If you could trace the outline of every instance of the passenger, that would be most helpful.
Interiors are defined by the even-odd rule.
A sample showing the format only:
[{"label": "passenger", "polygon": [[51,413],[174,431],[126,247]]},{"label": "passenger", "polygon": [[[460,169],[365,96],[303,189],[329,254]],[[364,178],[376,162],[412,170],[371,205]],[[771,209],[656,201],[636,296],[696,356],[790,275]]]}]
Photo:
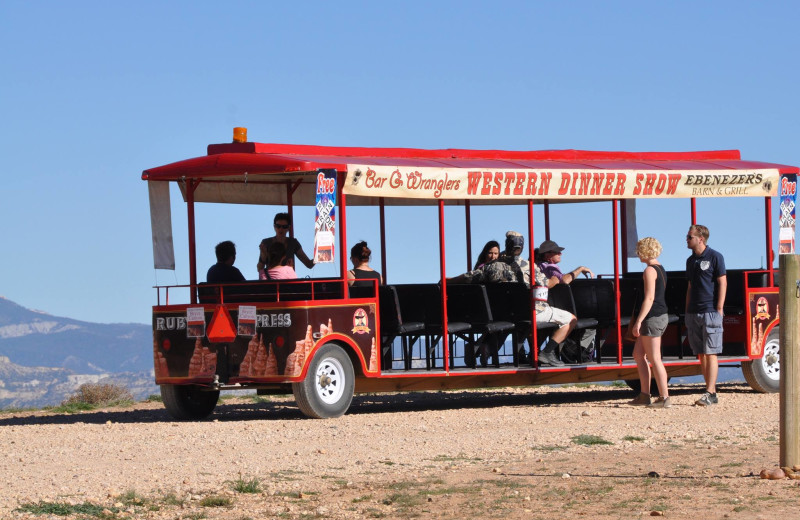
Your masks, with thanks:
[{"label": "passenger", "polygon": [[[567,273],[562,273],[558,265],[561,260],[561,252],[565,249],[551,240],[545,240],[536,250],[536,264],[543,274],[545,286],[550,289],[561,283],[570,285],[580,274],[586,274],[591,278],[595,277],[592,270],[584,266],[578,267]],[[593,343],[597,332],[593,329],[585,329],[576,341],[582,348]],[[550,339],[560,338],[564,326],[562,325],[553,335]],[[569,313],[573,320],[570,330],[574,329],[577,322],[575,316]],[[559,347],[566,339],[566,335],[562,339],[558,339]],[[551,360],[551,356],[546,356],[546,360]],[[546,349],[551,347],[549,341]],[[543,283],[538,280],[537,285]],[[537,313],[536,322],[539,318]]]},{"label": "passenger", "polygon": [[373,287],[373,280],[377,280],[379,285],[383,284],[382,278],[380,273],[369,266],[369,262],[371,255],[371,251],[368,247],[366,241],[361,241],[351,248],[351,260],[353,264],[353,269],[349,270],[347,275],[349,287]]},{"label": "passenger", "polygon": [[292,267],[284,264],[285,258],[287,254],[286,247],[283,243],[275,241],[270,244],[268,251],[268,262],[266,272],[265,270],[266,279],[274,280],[289,279],[296,279],[297,275]]},{"label": "passenger", "polygon": [[561,345],[574,329],[577,323],[577,318],[568,311],[553,307],[548,302],[548,280],[539,265],[534,263],[535,275],[534,298],[537,323],[556,323],[559,328],[549,338],[545,347],[539,354],[538,359],[540,365],[553,366],[564,366],[557,353]]},{"label": "passenger", "polygon": [[[513,240],[506,239],[506,251],[495,260],[489,261],[476,269],[449,279],[447,283],[477,283],[482,284],[519,282],[528,284],[525,274],[517,261],[521,252],[524,241],[523,237],[515,232],[508,232],[517,235]],[[477,346],[480,353],[480,361],[482,366],[486,366],[489,354],[498,351],[502,339],[496,334],[487,333],[481,336],[477,342]]]},{"label": "passenger", "polygon": [[707,246],[709,231],[707,227],[700,225],[691,225],[686,237],[687,247],[692,250],[692,254],[686,261],[687,278],[689,282],[687,290],[685,323],[687,328],[687,338],[694,354],[698,356],[707,391],[694,403],[699,406],[707,406],[717,404],[716,383],[718,372],[718,355],[722,353],[723,345],[723,308],[727,290],[727,281],[724,257],[718,252]]},{"label": "passenger", "polygon": [[530,286],[530,266],[529,262],[521,257],[522,250],[524,246],[524,237],[519,233],[515,231],[510,231],[506,232],[505,249],[499,256],[499,259],[522,272],[522,280],[526,285]]},{"label": "passenger", "polygon": [[294,259],[296,257],[309,269],[313,268],[315,264],[306,254],[303,250],[298,240],[287,235],[291,224],[291,219],[288,213],[277,213],[274,218],[274,227],[276,235],[272,237],[263,239],[259,245],[260,251],[260,255],[257,267],[260,279],[266,279],[263,272],[266,267],[268,256],[268,249],[272,243],[277,242],[284,244],[286,251],[283,265],[287,265],[294,268],[295,264]]},{"label": "passenger", "polygon": [[484,264],[489,263],[495,260],[499,257],[500,250],[499,249],[499,242],[492,240],[486,243],[478,257],[474,267],[474,269],[478,269],[484,265]]},{"label": "passenger", "polygon": [[210,267],[207,273],[206,281],[213,284],[242,282],[246,280],[239,269],[233,266],[236,256],[236,251],[235,244],[231,241],[222,241],[215,248],[215,254],[217,259],[217,263]]},{"label": "passenger", "polygon": [[559,246],[556,242],[550,240],[546,240],[538,247],[537,252],[538,256],[536,260],[547,279],[547,286],[551,288],[560,283],[568,284],[575,280],[580,274],[586,274],[589,278],[593,278],[594,274],[588,267],[580,266],[567,273],[563,273],[557,264],[561,261],[562,252],[565,248]]},{"label": "passenger", "polygon": [[[644,295],[641,306],[632,326],[633,335],[637,338],[634,347],[633,356],[636,362],[642,391],[636,398],[628,403],[632,405],[646,405],[650,407],[665,408],[671,407],[668,391],[666,371],[661,358],[661,338],[668,325],[667,305],[665,300],[666,274],[658,259],[662,251],[662,246],[656,238],[646,237],[638,241],[636,251],[640,261],[646,264],[643,274],[644,286]],[[660,397],[652,403],[649,391],[651,376],[650,364],[652,364],[652,372],[657,384]]]}]

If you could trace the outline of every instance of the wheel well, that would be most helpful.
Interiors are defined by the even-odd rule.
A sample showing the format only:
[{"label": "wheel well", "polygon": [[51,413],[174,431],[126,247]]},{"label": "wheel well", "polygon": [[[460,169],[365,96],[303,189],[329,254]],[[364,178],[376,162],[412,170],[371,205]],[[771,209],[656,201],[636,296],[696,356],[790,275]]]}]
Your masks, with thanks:
[{"label": "wheel well", "polygon": [[[350,359],[356,377],[361,377],[365,375],[364,366],[361,359],[356,352],[353,346],[341,340],[332,340],[325,343],[326,344],[331,344],[336,345],[343,349]],[[368,363],[368,360],[364,361]]]}]

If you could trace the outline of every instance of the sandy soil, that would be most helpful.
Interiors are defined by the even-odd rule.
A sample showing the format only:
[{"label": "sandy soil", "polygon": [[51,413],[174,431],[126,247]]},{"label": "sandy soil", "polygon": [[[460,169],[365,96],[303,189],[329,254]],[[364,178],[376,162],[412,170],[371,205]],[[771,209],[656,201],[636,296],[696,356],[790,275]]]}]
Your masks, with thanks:
[{"label": "sandy soil", "polygon": [[[672,387],[674,406],[664,411],[626,406],[631,391],[608,386],[593,386],[357,396],[348,415],[334,420],[305,420],[289,397],[273,397],[263,403],[251,398],[225,399],[207,422],[174,423],[159,403],[141,403],[132,408],[66,415],[37,412],[0,414],[0,467],[4,482],[0,495],[0,518],[150,518],[154,519],[367,518],[636,518],[661,515],[671,518],[794,518],[800,502],[800,480],[769,481],[758,478],[760,470],[778,465],[778,394],[757,394],[739,384],[720,386],[720,404],[706,409],[691,405],[702,390],[697,385]],[[56,516],[55,503],[68,507],[66,516]]]}]

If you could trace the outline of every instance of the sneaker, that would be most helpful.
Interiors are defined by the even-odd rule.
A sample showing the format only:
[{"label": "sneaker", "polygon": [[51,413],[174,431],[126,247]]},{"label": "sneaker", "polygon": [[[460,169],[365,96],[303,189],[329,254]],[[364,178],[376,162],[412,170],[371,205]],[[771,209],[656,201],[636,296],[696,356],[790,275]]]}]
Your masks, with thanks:
[{"label": "sneaker", "polygon": [[627,403],[627,404],[635,406],[649,406],[651,403],[651,398],[650,394],[642,393],[637,394],[637,397]]},{"label": "sneaker", "polygon": [[670,408],[672,405],[669,397],[658,397],[656,400],[646,406],[652,408]]},{"label": "sneaker", "polygon": [[695,401],[695,405],[700,406],[709,406],[718,403],[718,399],[716,393],[712,394],[709,392],[705,392],[701,397],[701,398]]},{"label": "sneaker", "polygon": [[565,364],[560,360],[557,357],[553,352],[548,352],[542,351],[539,355],[538,360],[540,365],[545,366],[561,367]]}]

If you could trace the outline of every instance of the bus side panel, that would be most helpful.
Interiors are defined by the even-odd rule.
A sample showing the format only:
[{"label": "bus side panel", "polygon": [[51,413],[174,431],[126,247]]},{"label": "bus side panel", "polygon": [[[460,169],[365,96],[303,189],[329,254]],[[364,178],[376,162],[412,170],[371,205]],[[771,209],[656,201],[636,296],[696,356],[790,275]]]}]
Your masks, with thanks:
[{"label": "bus side panel", "polygon": [[760,358],[763,353],[763,348],[771,330],[779,324],[779,287],[759,288],[748,291],[747,319],[748,356],[752,358]]},{"label": "bus side panel", "polygon": [[[186,306],[178,306],[173,310],[154,310],[153,324],[154,336],[154,363],[156,384],[208,384],[217,379],[222,382],[291,382],[301,380],[310,356],[316,344],[324,337],[333,334],[340,340],[350,345],[362,361],[364,372],[378,374],[378,350],[375,346],[376,330],[375,303],[356,305],[319,305],[308,307],[299,302],[290,306],[257,306],[255,327],[238,323],[238,305],[226,305],[227,309],[237,329],[237,337],[231,343],[211,343],[205,334],[201,337],[189,337],[193,327],[187,327]],[[205,306],[205,321],[209,325],[215,307]]]}]

